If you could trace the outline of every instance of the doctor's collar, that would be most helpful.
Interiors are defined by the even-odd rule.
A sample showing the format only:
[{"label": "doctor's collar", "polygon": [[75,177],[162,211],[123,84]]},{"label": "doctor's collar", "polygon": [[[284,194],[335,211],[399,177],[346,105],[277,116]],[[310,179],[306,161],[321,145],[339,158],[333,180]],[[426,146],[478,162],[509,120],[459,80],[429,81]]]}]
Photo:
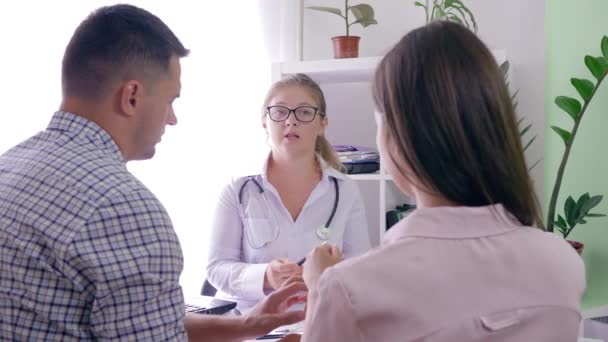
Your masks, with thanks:
[{"label": "doctor's collar", "polygon": [[[328,164],[322,157],[319,153],[316,153],[316,158],[318,161],[321,169],[322,175],[322,181],[329,183],[330,181],[330,176],[331,176],[339,180],[343,180],[349,177],[347,175],[339,171],[328,165]],[[263,182],[267,182],[268,178],[267,176],[268,164],[271,154],[271,152],[269,152],[266,158],[265,158],[261,172],[261,177]]]}]

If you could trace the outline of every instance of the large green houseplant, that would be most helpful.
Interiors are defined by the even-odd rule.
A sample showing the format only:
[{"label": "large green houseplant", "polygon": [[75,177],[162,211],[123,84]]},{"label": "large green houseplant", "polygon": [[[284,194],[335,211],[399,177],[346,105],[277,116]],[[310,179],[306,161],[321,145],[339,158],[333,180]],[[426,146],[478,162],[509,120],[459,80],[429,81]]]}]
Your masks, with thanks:
[{"label": "large green houseplant", "polygon": [[415,1],[415,6],[422,7],[425,11],[425,16],[427,24],[433,21],[442,20],[454,21],[467,27],[477,33],[477,24],[473,14],[461,0],[426,0],[424,4],[419,1]]},{"label": "large green houseplant", "polygon": [[[335,58],[354,58],[358,57],[359,41],[361,37],[350,35],[350,28],[352,25],[359,24],[365,28],[370,25],[377,24],[377,22],[374,17],[374,11],[371,5],[364,3],[350,6],[348,0],[344,0],[344,14],[340,8],[320,6],[307,6],[308,9],[334,14],[340,17],[344,20],[346,35],[333,37],[331,38],[333,43],[334,55]],[[355,17],[353,21],[351,14]]]},{"label": "large green houseplant", "polygon": [[[556,226],[558,230],[566,239],[576,225],[587,223],[588,218],[605,216],[606,215],[589,212],[603,200],[603,195],[590,196],[587,192],[576,199],[569,195],[564,203],[563,214],[556,215],[556,207],[566,167],[575,138],[579,131],[582,119],[599,88],[608,73],[608,37],[604,36],[601,41],[601,48],[602,56],[597,57],[586,55],[584,61],[587,68],[594,77],[594,81],[587,79],[571,78],[571,84],[576,90],[583,102],[575,98],[566,96],[557,96],[554,103],[567,114],[569,118],[573,120],[573,125],[570,130],[556,126],[551,126],[552,130],[557,133],[564,143],[565,148],[558,168],[554,186],[551,193],[546,222],[546,230],[552,232]],[[580,247],[582,250],[582,244],[575,242],[571,242],[575,248]]]}]

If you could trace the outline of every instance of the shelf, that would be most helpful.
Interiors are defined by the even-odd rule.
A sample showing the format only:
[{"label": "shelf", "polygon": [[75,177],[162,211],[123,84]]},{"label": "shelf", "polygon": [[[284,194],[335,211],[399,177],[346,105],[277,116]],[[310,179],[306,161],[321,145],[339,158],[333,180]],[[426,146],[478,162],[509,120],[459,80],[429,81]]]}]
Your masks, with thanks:
[{"label": "shelf", "polygon": [[277,63],[273,65],[273,73],[279,77],[285,74],[302,73],[306,74],[319,83],[338,83],[361,82],[368,82],[372,79],[373,73],[381,57],[374,57],[351,58],[345,59],[335,59],[308,61],[297,61],[293,62]]},{"label": "shelf", "polygon": [[[375,69],[382,57],[380,56],[374,56],[372,57],[366,57],[342,59],[313,60],[309,61],[295,61],[280,63],[274,63],[272,71],[274,80],[280,79],[281,75],[297,73],[305,73],[319,83],[339,83],[362,82],[368,82],[372,79]],[[506,50],[492,50],[493,55],[499,65],[507,60]]]},{"label": "shelf", "polygon": [[378,170],[377,172],[371,173],[353,174],[349,174],[348,177],[354,180],[360,180],[365,181],[363,180],[371,181],[388,180],[392,180],[391,176],[385,173],[380,173]]}]

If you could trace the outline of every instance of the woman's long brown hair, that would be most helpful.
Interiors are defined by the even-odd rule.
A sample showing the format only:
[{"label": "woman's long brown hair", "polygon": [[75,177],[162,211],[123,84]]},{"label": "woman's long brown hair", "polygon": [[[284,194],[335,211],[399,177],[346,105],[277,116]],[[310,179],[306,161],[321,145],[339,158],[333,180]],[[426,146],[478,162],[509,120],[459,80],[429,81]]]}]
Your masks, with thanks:
[{"label": "woman's long brown hair", "polygon": [[405,162],[411,172],[399,171],[410,181],[417,180],[422,187],[463,206],[482,206],[500,203],[524,225],[542,225],[539,206],[525,160],[512,102],[505,81],[491,52],[478,37],[465,27],[455,23],[442,21],[433,23],[414,30],[403,37],[380,62],[375,74],[373,89],[376,108],[383,115],[390,149],[389,154],[395,165]]}]

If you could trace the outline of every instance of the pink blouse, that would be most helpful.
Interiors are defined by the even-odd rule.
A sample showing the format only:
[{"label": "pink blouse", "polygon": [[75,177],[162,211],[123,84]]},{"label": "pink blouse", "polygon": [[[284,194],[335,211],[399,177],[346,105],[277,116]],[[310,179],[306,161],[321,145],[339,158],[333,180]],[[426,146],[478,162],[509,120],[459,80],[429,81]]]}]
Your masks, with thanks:
[{"label": "pink blouse", "polygon": [[344,261],[324,272],[319,282],[319,299],[313,310],[311,330],[304,333],[304,341],[508,341],[576,341],[580,318],[580,302],[586,286],[584,263],[572,247],[559,236],[530,227],[521,226],[500,204],[486,207],[441,207],[417,209],[387,232],[382,246],[362,256]]}]

